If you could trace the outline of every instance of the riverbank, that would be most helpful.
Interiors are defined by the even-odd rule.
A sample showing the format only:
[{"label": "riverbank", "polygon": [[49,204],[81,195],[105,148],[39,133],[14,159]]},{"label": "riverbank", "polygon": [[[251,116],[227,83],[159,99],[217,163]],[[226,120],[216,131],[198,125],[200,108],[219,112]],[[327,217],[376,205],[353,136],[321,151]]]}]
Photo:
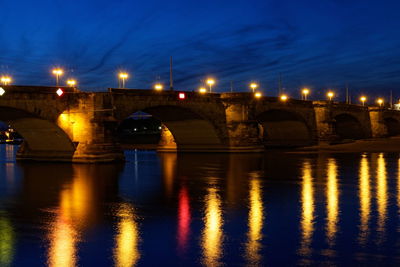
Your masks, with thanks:
[{"label": "riverbank", "polygon": [[[351,141],[345,143],[333,144],[322,144],[314,146],[291,149],[273,149],[273,151],[280,151],[290,153],[302,153],[325,152],[349,153],[354,152],[389,152],[393,153],[398,152],[400,153],[400,135],[395,137],[378,139],[370,139]],[[132,150],[136,149],[141,150],[157,150],[157,144],[121,144],[122,148],[125,150]],[[268,149],[265,151],[269,151]]]},{"label": "riverbank", "polygon": [[353,152],[386,152],[391,153],[400,152],[400,135],[395,137],[378,139],[373,139],[357,140],[352,142],[336,144],[322,144],[315,146],[305,147],[296,149],[295,151],[291,151],[291,153],[301,153],[308,152],[306,153],[315,152],[336,152],[340,153]]}]

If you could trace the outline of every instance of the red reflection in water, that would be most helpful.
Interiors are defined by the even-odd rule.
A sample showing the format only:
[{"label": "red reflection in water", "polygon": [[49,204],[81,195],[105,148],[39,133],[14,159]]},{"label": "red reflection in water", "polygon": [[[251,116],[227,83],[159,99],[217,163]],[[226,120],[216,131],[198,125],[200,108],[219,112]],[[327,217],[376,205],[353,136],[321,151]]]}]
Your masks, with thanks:
[{"label": "red reflection in water", "polygon": [[179,194],[178,220],[178,233],[177,237],[178,241],[178,247],[180,252],[182,252],[186,249],[188,241],[190,230],[190,222],[191,218],[190,209],[190,204],[188,192],[186,187],[182,187]]}]

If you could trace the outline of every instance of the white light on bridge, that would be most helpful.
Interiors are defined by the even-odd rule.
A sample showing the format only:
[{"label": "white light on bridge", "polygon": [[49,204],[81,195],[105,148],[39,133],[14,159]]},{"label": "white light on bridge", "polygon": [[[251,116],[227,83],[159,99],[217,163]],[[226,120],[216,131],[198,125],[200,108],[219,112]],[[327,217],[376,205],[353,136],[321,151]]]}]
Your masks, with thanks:
[{"label": "white light on bridge", "polygon": [[332,102],[333,96],[334,98],[334,93],[331,91],[330,90],[327,94],[327,96],[330,102],[331,100]]},{"label": "white light on bridge", "polygon": [[185,93],[179,93],[179,96],[178,94],[179,99],[184,100],[186,97]]},{"label": "white light on bridge", "polygon": [[303,98],[303,100],[307,100],[307,96],[309,95],[310,91],[308,88],[303,88],[302,92]]},{"label": "white light on bridge", "polygon": [[251,90],[252,88],[252,90],[254,94],[255,90],[258,86],[258,84],[254,82],[253,81],[250,85]]},{"label": "white light on bridge", "polygon": [[67,82],[67,86],[68,85],[72,87],[76,85],[77,83],[77,81],[73,79],[69,79]]},{"label": "white light on bridge", "polygon": [[119,87],[121,88],[125,88],[125,83],[126,79],[130,78],[129,77],[128,73],[124,72],[120,72],[118,75],[119,79]]},{"label": "white light on bridge", "polygon": [[154,89],[158,91],[161,91],[163,89],[163,85],[160,83],[158,83],[154,85]]},{"label": "white light on bridge", "polygon": [[64,92],[60,87],[56,92],[56,93],[58,96],[62,96],[64,93]]},{"label": "white light on bridge", "polygon": [[365,96],[361,96],[360,98],[360,102],[361,101],[363,106],[364,106],[367,99]]},{"label": "white light on bridge", "polygon": [[215,83],[215,80],[211,78],[208,78],[206,82],[209,86],[209,90],[210,94],[212,91],[212,87]]},{"label": "white light on bridge", "polygon": [[53,69],[52,73],[56,76],[56,86],[60,85],[59,84],[59,80],[61,75],[63,75],[64,71],[62,69],[58,68],[54,69]]},{"label": "white light on bridge", "polygon": [[204,94],[208,91],[207,90],[205,87],[201,87],[200,89],[199,87],[199,93]]},{"label": "white light on bridge", "polygon": [[5,91],[1,86],[0,88],[0,96],[3,96],[5,92]]},{"label": "white light on bridge", "polygon": [[11,77],[7,76],[2,76],[0,79],[0,80],[3,86],[4,85],[8,85],[10,84],[12,80]]}]

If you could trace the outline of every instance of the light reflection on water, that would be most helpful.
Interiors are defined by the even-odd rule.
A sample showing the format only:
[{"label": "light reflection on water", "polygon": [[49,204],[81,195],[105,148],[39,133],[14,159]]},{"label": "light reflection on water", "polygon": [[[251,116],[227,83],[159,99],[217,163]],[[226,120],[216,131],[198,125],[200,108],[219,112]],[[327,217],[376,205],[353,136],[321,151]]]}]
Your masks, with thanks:
[{"label": "light reflection on water", "polygon": [[256,266],[270,264],[291,265],[400,264],[400,160],[399,155],[378,153],[362,154],[330,154],[296,155],[289,154],[253,155],[158,154],[150,152],[127,153],[132,161],[122,165],[107,164],[96,165],[14,163],[15,148],[0,147],[0,265],[97,266],[105,266],[166,265],[200,265],[207,266],[240,265]]},{"label": "light reflection on water", "polygon": [[221,265],[220,260],[222,255],[223,229],[223,219],[220,196],[216,188],[210,187],[207,194],[205,198],[205,208],[203,222],[204,220],[204,228],[202,234],[202,239],[201,244],[203,252],[203,261],[204,265],[209,266],[217,266]]}]

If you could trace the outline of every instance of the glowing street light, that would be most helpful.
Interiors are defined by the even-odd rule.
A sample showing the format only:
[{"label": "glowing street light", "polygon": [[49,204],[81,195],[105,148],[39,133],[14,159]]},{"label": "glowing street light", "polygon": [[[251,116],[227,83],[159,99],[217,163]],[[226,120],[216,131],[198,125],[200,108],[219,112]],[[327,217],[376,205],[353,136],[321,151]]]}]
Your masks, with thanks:
[{"label": "glowing street light", "polygon": [[208,91],[207,90],[205,87],[200,87],[199,89],[199,93],[204,94]]},{"label": "glowing street light", "polygon": [[282,94],[280,97],[280,100],[284,102],[288,100],[288,96],[286,94]]},{"label": "glowing street light", "polygon": [[7,76],[2,76],[0,79],[0,80],[3,86],[4,85],[8,85],[10,84],[12,80],[11,77]]},{"label": "glowing street light", "polygon": [[262,97],[262,93],[260,92],[255,92],[254,95],[255,98],[261,98]]},{"label": "glowing street light", "polygon": [[331,91],[330,90],[327,94],[327,96],[330,102],[331,100],[332,102],[333,97],[335,96],[333,92]]},{"label": "glowing street light", "polygon": [[163,85],[160,83],[158,83],[154,85],[154,89],[158,91],[164,90],[163,89]]},{"label": "glowing street light", "polygon": [[258,87],[258,84],[254,82],[251,82],[253,83],[249,83],[251,84],[249,85],[253,92],[254,93],[256,88]]},{"label": "glowing street light", "polygon": [[381,98],[378,98],[377,100],[377,104],[378,103],[381,108],[382,106],[384,102],[385,101]]},{"label": "glowing street light", "polygon": [[364,106],[367,99],[365,96],[361,96],[360,99],[361,103],[362,101],[362,106]]},{"label": "glowing street light", "polygon": [[208,78],[206,82],[209,86],[209,91],[211,94],[212,90],[212,86],[215,84],[215,80],[211,78],[209,78],[209,80]]},{"label": "glowing street light", "polygon": [[120,72],[118,75],[119,79],[119,88],[125,88],[125,83],[126,79],[130,78],[129,77],[128,73],[124,72]]},{"label": "glowing street light", "polygon": [[59,84],[60,75],[61,76],[62,76],[64,72],[63,71],[62,69],[58,68],[54,69],[53,69],[52,73],[56,76],[56,86],[60,85]]},{"label": "glowing street light", "polygon": [[307,100],[307,97],[310,92],[311,91],[307,88],[303,88],[302,93],[304,101],[305,100]]},{"label": "glowing street light", "polygon": [[70,80],[66,80],[68,81],[66,82],[68,86],[74,87],[77,83],[77,81],[73,79],[68,79]]}]

